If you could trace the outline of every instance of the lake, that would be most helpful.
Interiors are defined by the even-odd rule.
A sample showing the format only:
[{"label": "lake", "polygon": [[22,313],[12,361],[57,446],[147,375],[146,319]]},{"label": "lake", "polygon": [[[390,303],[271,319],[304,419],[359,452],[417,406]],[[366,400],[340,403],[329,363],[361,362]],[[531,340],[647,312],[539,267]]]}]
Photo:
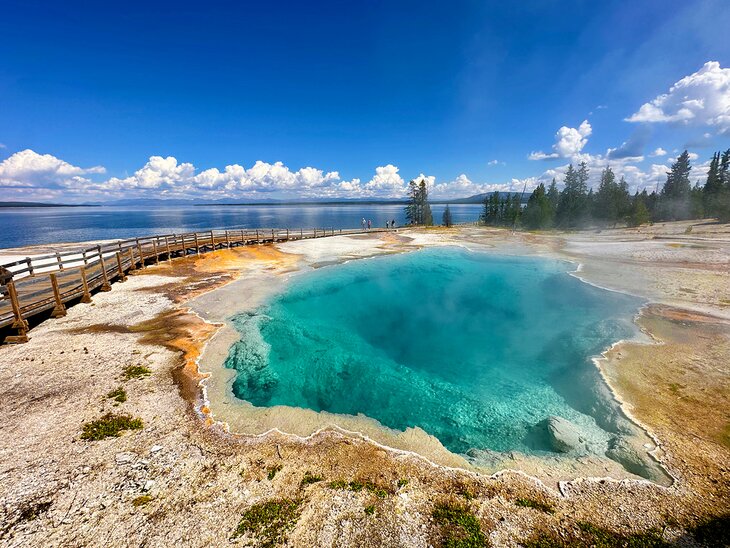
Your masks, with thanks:
[{"label": "lake", "polygon": [[[360,227],[362,218],[372,220],[374,227],[384,227],[386,222],[394,219],[399,226],[405,224],[404,206],[400,204],[390,205],[372,205],[350,204],[326,205],[308,204],[303,205],[209,206],[129,207],[59,207],[37,208],[0,208],[0,249],[38,244],[87,241],[102,239],[122,239],[152,235],[200,231],[209,229],[280,228],[285,229],[330,228],[343,229]],[[477,204],[450,205],[454,223],[474,222],[478,220],[482,206]],[[440,223],[445,205],[433,204],[434,222]]]}]

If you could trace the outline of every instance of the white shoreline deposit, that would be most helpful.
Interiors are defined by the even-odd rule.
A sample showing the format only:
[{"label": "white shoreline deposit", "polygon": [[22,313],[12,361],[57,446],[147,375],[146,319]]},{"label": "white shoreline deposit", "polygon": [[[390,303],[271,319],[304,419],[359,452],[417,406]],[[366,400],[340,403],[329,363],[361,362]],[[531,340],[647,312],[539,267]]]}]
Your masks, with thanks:
[{"label": "white shoreline deposit", "polygon": [[[368,439],[390,448],[417,454],[438,465],[463,468],[492,474],[504,469],[521,470],[539,478],[554,481],[590,476],[640,479],[616,461],[621,460],[629,469],[649,471],[656,481],[668,485],[671,481],[648,455],[647,450],[655,450],[654,440],[628,418],[617,417],[613,420],[627,423],[620,447],[621,455],[629,454],[616,460],[595,454],[541,455],[528,455],[515,451],[504,453],[482,450],[474,450],[468,459],[447,450],[437,438],[417,427],[399,431],[391,429],[364,415],[342,415],[285,406],[258,408],[236,397],[231,388],[237,372],[223,366],[231,347],[241,336],[231,323],[231,316],[252,311],[276,293],[281,291],[291,277],[321,265],[329,265],[396,252],[406,252],[430,246],[457,245],[478,251],[517,255],[536,255],[530,246],[510,244],[509,248],[487,246],[473,242],[452,239],[448,233],[428,233],[421,231],[409,231],[386,236],[384,242],[379,235],[339,236],[322,240],[308,240],[284,243],[276,246],[281,252],[298,256],[296,272],[279,272],[248,266],[237,280],[189,301],[187,305],[204,320],[223,325],[206,345],[198,362],[200,372],[208,377],[202,382],[207,405],[213,419],[224,424],[232,433],[257,436],[276,431],[302,438],[306,438],[322,430],[333,429]],[[596,396],[610,402],[617,401],[608,384],[596,388]],[[547,253],[554,258],[566,259],[553,253]]]}]

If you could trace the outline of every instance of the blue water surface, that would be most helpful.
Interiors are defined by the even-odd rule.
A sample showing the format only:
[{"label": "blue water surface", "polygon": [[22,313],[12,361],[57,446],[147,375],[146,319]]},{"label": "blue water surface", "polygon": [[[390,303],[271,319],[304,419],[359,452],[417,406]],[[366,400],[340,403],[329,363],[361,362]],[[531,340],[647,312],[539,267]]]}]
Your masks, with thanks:
[{"label": "blue water surface", "polygon": [[473,448],[501,451],[518,450],[532,454],[551,450],[545,439],[533,435],[537,424],[550,415],[562,416],[580,427],[585,436],[604,444],[613,432],[609,415],[615,412],[615,402],[599,401],[601,380],[590,358],[615,341],[635,333],[631,319],[641,303],[637,298],[593,287],[567,274],[574,266],[559,260],[491,255],[456,248],[436,248],[323,268],[296,278],[282,293],[257,310],[234,319],[243,337],[231,350],[226,365],[238,371],[233,387],[235,395],[260,407],[283,405],[350,415],[363,414],[397,430],[417,426],[436,437],[451,451],[462,454]]},{"label": "blue water surface", "polygon": [[[300,205],[213,206],[93,207],[5,208],[0,208],[0,249],[39,244],[88,241],[102,239],[122,239],[161,234],[178,233],[213,229],[272,228],[292,229],[327,228],[343,229],[360,227],[363,218],[372,221],[374,227],[384,227],[386,222],[394,219],[399,226],[405,224],[404,206],[400,204],[392,205],[342,204],[334,205],[306,204]],[[454,223],[478,221],[481,205],[450,205]],[[441,222],[444,205],[433,204],[435,222]]]}]

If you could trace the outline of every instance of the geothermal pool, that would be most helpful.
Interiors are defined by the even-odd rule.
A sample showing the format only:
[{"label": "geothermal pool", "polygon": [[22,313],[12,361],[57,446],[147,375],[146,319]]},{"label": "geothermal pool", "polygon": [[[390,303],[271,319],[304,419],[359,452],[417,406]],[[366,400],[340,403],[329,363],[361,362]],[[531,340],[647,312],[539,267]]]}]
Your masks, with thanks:
[{"label": "geothermal pool", "polygon": [[580,431],[581,445],[574,451],[604,455],[613,437],[626,431],[626,421],[590,359],[614,342],[637,333],[632,320],[642,302],[637,298],[588,285],[567,273],[575,268],[568,262],[542,258],[503,256],[446,247],[357,261],[326,267],[294,277],[285,290],[254,311],[239,315],[233,320],[242,337],[231,349],[225,365],[236,370],[233,394],[257,407],[288,406],[348,415],[364,414],[391,429],[422,428],[454,453],[466,454],[471,450],[518,451],[530,454],[548,454],[555,451],[542,426],[549,415],[568,419]]}]

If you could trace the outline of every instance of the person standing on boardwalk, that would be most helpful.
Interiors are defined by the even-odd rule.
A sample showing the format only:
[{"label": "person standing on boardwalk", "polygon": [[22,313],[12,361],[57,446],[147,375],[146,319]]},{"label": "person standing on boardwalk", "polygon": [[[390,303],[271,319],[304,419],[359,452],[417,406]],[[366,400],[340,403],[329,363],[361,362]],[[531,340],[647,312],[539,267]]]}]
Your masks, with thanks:
[{"label": "person standing on boardwalk", "polygon": [[372,221],[370,220],[368,220],[367,223],[367,229],[370,230],[372,225]]},{"label": "person standing on boardwalk", "polygon": [[366,220],[367,219],[363,218],[361,223],[363,231],[364,230],[365,230],[367,225]]}]

